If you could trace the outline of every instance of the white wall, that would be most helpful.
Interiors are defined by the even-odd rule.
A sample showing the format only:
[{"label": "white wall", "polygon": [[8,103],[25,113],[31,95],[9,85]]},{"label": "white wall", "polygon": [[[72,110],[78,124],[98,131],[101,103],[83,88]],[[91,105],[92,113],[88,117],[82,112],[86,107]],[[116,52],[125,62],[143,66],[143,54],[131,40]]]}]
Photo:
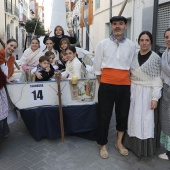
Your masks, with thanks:
[{"label": "white wall", "polygon": [[[135,42],[138,37],[138,36],[142,30],[142,28],[143,22],[142,24],[143,16],[143,9],[145,9],[153,6],[154,2],[154,0],[129,0],[122,14],[124,16],[127,18],[131,19],[131,39]],[[97,43],[103,39],[105,38],[105,23],[106,23],[109,21],[110,13],[109,5],[110,7],[110,1],[103,1],[101,0],[100,9],[95,10],[95,0],[94,1],[94,8],[93,6],[94,12],[94,16],[93,25],[91,26],[91,30],[94,30],[92,34],[90,35],[93,40],[94,47],[96,47]],[[114,0],[112,6],[113,4],[112,11],[112,16],[118,15],[121,9],[124,0]],[[92,46],[90,50],[91,51],[92,50]],[[152,20],[152,18],[149,19]],[[152,16],[147,16],[150,17]]]},{"label": "white wall", "polygon": [[[124,10],[122,15],[131,20],[130,31],[131,29],[131,35],[130,39],[135,42],[137,41],[139,35],[143,29],[148,30],[147,28],[150,28],[149,31],[152,31],[151,27],[152,29],[153,16],[146,14],[148,13],[153,15],[153,10],[154,0],[129,0]],[[95,48],[98,42],[106,38],[105,35],[106,31],[105,24],[109,22],[110,18],[110,1],[108,0],[100,0],[100,8],[96,10],[95,7],[95,0],[93,0],[93,23],[90,27],[90,48],[90,52],[94,51]],[[112,16],[117,15],[118,15],[121,9],[124,0],[112,0]],[[159,4],[170,2],[170,0],[159,0]],[[85,27],[84,29],[84,49],[85,47]],[[76,10],[79,11],[79,10],[80,9]],[[81,29],[80,32],[81,34]]]}]

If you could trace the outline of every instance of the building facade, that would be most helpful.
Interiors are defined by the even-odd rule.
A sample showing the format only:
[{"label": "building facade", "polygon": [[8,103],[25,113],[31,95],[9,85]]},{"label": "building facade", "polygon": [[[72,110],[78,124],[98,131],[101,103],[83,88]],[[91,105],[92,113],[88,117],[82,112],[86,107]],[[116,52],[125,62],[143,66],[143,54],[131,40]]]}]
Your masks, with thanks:
[{"label": "building facade", "polygon": [[93,21],[93,0],[75,0],[74,2],[74,6],[72,14],[72,21],[73,29],[77,37],[77,44],[78,44],[83,48],[87,50],[90,50],[90,45],[92,43],[91,36],[90,38],[91,33],[90,26],[92,25]]},{"label": "building facade", "polygon": [[[77,28],[79,35],[79,40],[83,48],[93,52],[98,42],[110,36],[110,17],[119,14],[125,1],[123,0],[115,0],[111,2],[110,0],[102,1],[104,0],[75,0],[74,3],[75,3],[72,16],[73,16],[73,21],[76,14],[79,18],[79,25]],[[154,15],[158,15],[157,22],[157,36],[154,38],[156,42],[157,52],[161,53],[165,48],[164,38],[163,36],[164,32],[170,25],[170,0],[159,0],[158,10],[153,16],[154,10],[154,6],[157,1],[151,0],[129,0],[126,5],[124,10],[122,14],[124,16],[128,19],[128,24],[127,22],[128,27],[125,34],[130,39],[138,46],[137,40],[139,35],[141,31],[147,30],[151,32],[153,31],[153,19]],[[93,6],[92,14],[93,13],[92,19],[92,23],[89,24],[88,19],[90,15],[89,13],[91,2]],[[111,6],[112,3],[112,8]]]},{"label": "building facade", "polygon": [[19,34],[19,13],[18,4],[18,0],[2,0],[0,8],[0,18],[2,25],[1,23],[0,32],[0,37],[5,43],[7,39],[12,38],[16,38],[14,39],[18,40]]},{"label": "building facade", "polygon": [[24,49],[25,42],[26,36],[25,23],[26,25],[27,20],[29,17],[30,10],[29,9],[29,0],[20,0],[18,5],[19,7],[19,34],[18,49],[20,50]]}]

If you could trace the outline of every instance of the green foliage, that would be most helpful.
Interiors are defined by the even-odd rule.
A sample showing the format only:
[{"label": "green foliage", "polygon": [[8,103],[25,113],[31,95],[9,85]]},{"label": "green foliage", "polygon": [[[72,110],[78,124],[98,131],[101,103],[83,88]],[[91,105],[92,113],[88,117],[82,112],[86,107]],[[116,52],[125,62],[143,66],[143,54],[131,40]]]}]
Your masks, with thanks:
[{"label": "green foliage", "polygon": [[[27,21],[25,27],[26,31],[29,33],[33,33],[35,28],[35,25],[36,27],[35,34],[35,35],[40,36],[41,36],[45,35],[45,31],[43,27],[42,28],[42,24],[38,19],[38,23],[37,20],[37,18],[32,18],[32,19]],[[37,23],[37,27],[36,25],[36,21]]]}]

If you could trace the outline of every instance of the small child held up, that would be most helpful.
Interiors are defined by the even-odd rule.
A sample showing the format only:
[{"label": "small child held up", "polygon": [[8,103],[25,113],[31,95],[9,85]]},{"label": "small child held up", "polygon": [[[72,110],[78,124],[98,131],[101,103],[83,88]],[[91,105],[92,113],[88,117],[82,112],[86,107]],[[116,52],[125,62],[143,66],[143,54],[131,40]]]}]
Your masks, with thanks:
[{"label": "small child held up", "polygon": [[39,64],[37,65],[37,69],[35,74],[36,76],[35,81],[48,81],[54,74],[54,69],[52,65],[50,63],[48,56],[41,56],[39,59]]}]

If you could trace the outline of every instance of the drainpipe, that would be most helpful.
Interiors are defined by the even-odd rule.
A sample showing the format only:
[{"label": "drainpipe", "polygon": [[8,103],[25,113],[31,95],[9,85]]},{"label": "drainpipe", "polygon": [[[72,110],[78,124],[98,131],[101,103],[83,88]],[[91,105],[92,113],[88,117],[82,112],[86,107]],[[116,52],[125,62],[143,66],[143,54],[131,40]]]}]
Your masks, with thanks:
[{"label": "drainpipe", "polygon": [[132,10],[133,8],[132,15],[132,23],[131,36],[131,40],[134,41],[135,41],[134,36],[134,23],[135,17],[134,19],[135,15],[135,0],[133,0],[132,3]]},{"label": "drainpipe", "polygon": [[[112,18],[112,0],[110,0],[110,13],[109,18],[110,16],[109,21],[110,23],[110,18]],[[110,34],[111,32],[111,22],[110,24]]]},{"label": "drainpipe", "polygon": [[157,30],[157,24],[158,12],[158,8],[159,0],[154,0],[154,4],[153,15],[153,23],[152,30],[152,34],[154,38],[154,40],[152,46],[152,50],[155,51],[156,51],[156,44]]}]

